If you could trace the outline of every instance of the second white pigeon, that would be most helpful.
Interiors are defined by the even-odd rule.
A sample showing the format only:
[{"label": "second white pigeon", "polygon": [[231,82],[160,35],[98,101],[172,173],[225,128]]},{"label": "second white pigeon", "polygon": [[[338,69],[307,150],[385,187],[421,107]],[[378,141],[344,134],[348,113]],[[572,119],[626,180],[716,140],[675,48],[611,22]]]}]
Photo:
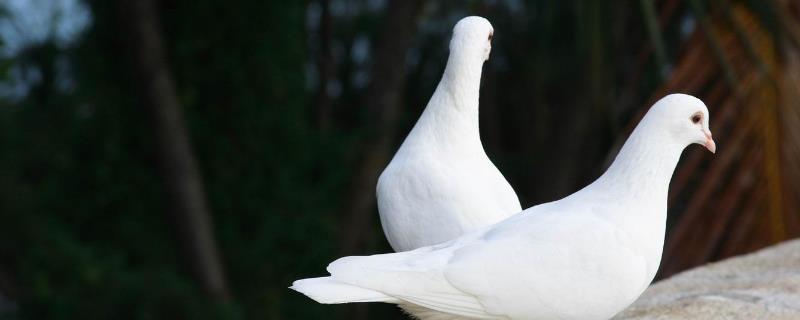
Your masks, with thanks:
[{"label": "second white pigeon", "polygon": [[669,182],[684,148],[693,143],[702,144],[712,152],[717,148],[708,127],[708,112],[703,102],[689,95],[673,94],[658,101],[647,113],[627,140],[608,170],[593,183],[564,199],[532,207],[502,222],[442,244],[401,253],[342,258],[328,265],[329,277],[296,280],[292,288],[321,303],[380,302],[397,304],[420,319],[608,319],[632,303],[652,281],[660,263],[664,240]]},{"label": "second white pigeon", "polygon": [[420,118],[379,178],[376,192],[380,218],[386,237],[395,251],[406,251],[451,240],[463,234],[498,222],[520,211],[521,206],[514,190],[485,153],[479,136],[479,93],[482,68],[490,53],[493,28],[483,17],[472,16],[461,19],[455,26],[449,48],[450,54],[442,78]]}]

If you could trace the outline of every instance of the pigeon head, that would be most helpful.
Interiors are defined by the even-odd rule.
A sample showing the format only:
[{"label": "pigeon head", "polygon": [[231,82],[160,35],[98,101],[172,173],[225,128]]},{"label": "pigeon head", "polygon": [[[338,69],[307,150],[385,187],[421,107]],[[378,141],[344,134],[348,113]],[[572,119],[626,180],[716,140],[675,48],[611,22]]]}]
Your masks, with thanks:
[{"label": "pigeon head", "polygon": [[462,19],[455,25],[450,45],[450,50],[451,54],[456,53],[462,54],[469,58],[480,58],[482,62],[488,60],[491,49],[491,43],[493,35],[493,27],[487,19],[477,16],[470,16]]},{"label": "pigeon head", "polygon": [[668,134],[676,142],[684,147],[694,143],[706,147],[710,152],[715,153],[716,146],[709,128],[709,113],[707,108],[701,100],[693,96],[684,94],[670,94],[656,102],[650,110],[647,116],[649,120],[657,122]]}]

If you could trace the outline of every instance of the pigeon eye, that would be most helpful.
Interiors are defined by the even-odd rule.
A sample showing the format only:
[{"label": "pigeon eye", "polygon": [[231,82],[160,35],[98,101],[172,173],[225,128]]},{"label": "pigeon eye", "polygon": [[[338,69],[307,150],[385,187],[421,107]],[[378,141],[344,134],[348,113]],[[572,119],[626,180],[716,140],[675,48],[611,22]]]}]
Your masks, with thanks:
[{"label": "pigeon eye", "polygon": [[493,37],[493,33],[490,33],[488,36],[488,41],[489,41],[491,42]]},{"label": "pigeon eye", "polygon": [[692,123],[696,124],[700,123],[702,119],[702,115],[698,113],[696,114],[694,114],[691,118]]}]

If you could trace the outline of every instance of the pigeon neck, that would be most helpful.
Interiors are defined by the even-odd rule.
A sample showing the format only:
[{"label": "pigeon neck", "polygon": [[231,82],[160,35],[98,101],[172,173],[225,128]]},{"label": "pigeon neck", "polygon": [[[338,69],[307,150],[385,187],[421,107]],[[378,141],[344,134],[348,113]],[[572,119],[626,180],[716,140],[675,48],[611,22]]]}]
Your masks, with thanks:
[{"label": "pigeon neck", "polygon": [[630,136],[609,168],[596,182],[599,187],[612,192],[620,192],[620,197],[638,200],[663,200],[665,205],[670,181],[684,147],[672,141],[658,125],[648,125],[650,121],[645,117]]},{"label": "pigeon neck", "polygon": [[637,241],[636,245],[646,259],[649,280],[655,275],[661,258],[666,224],[668,190],[670,181],[685,145],[678,143],[660,126],[646,115],[627,140],[611,165],[604,174],[587,189],[594,189],[589,194],[600,195],[600,200],[608,203],[615,208],[608,211],[607,217],[616,223],[622,230],[626,230]]},{"label": "pigeon neck", "polygon": [[477,150],[483,152],[479,131],[479,117],[478,113],[480,82],[483,60],[468,55],[455,52],[450,55],[443,76],[427,107],[417,125],[419,129],[413,131],[420,131],[414,135],[423,135],[425,140],[432,142],[439,148],[473,152]]},{"label": "pigeon neck", "polygon": [[481,79],[481,75],[483,67],[483,59],[462,53],[455,52],[451,54],[447,61],[447,65],[444,70],[444,74],[442,77],[443,88],[453,100],[455,107],[461,111],[478,113],[478,99],[480,95]]},{"label": "pigeon neck", "polygon": [[448,59],[441,83],[442,88],[453,102],[452,106],[463,112],[478,114],[480,81],[482,72],[483,59],[479,56],[467,54],[467,52],[453,52]]}]

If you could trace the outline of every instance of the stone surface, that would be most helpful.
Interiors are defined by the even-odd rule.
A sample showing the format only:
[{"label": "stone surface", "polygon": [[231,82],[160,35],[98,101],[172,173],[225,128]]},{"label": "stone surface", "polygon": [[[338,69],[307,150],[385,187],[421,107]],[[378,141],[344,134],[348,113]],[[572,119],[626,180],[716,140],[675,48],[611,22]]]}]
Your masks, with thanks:
[{"label": "stone surface", "polygon": [[692,269],[651,285],[639,299],[628,309],[617,315],[614,319],[800,319],[800,240],[793,240],[749,254]]}]

